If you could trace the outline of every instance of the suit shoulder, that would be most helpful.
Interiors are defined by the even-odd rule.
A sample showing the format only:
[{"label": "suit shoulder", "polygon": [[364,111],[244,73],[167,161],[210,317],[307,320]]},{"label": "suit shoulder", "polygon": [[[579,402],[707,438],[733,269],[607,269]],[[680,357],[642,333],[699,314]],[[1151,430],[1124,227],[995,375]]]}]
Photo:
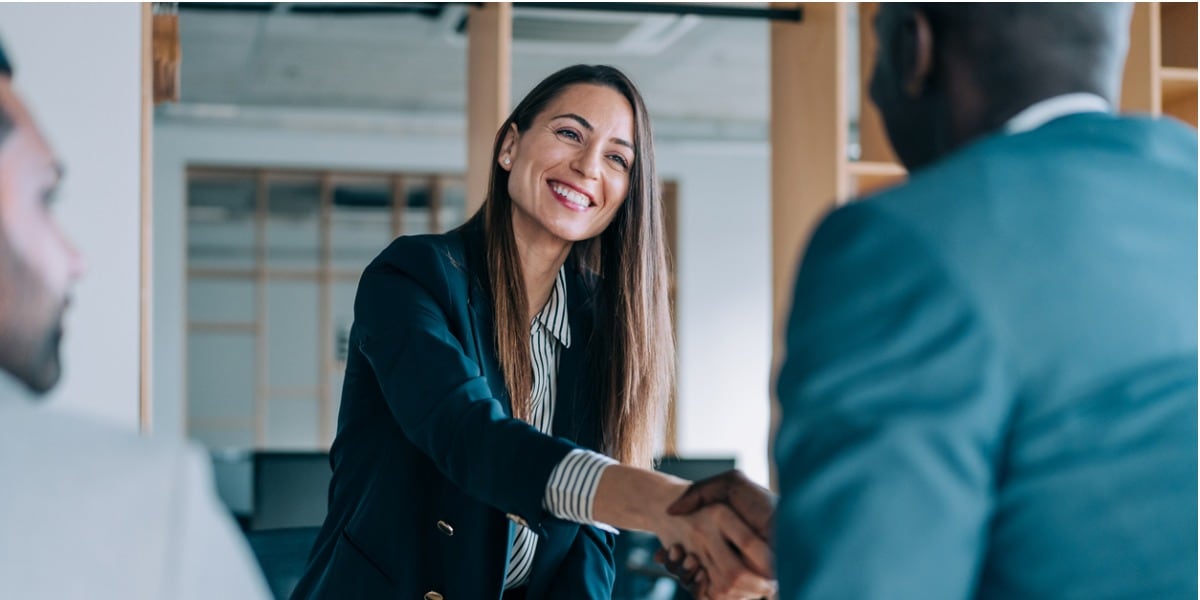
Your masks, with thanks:
[{"label": "suit shoulder", "polygon": [[168,500],[175,494],[181,481],[209,481],[211,469],[202,452],[179,439],[162,437],[144,437],[133,431],[76,415],[61,413],[39,407],[11,407],[0,412],[6,426],[5,436],[0,436],[0,476],[22,480],[20,498],[6,498],[10,503],[46,502],[59,496],[64,481],[86,495],[86,503],[93,506],[116,506],[133,496],[138,498],[138,508],[147,522],[167,520]]},{"label": "suit shoulder", "polygon": [[456,230],[442,234],[429,234],[398,237],[369,264],[364,272],[364,277],[368,274],[375,275],[403,274],[430,288],[439,287],[467,272],[464,244],[461,236]]},{"label": "suit shoulder", "polygon": [[166,485],[181,474],[181,467],[196,464],[200,452],[181,440],[162,437],[144,437],[131,430],[84,417],[36,407],[6,407],[0,413],[6,424],[7,433],[0,437],[0,464],[6,464],[6,469],[28,473],[30,487],[37,487],[35,480],[51,483],[56,480],[91,481],[94,485],[108,489],[120,488],[120,482],[151,487]]},{"label": "suit shoulder", "polygon": [[464,261],[464,248],[461,235],[454,231],[446,233],[403,236],[398,237],[377,256],[368,267],[368,269],[390,267],[420,271],[445,262],[460,263]]}]

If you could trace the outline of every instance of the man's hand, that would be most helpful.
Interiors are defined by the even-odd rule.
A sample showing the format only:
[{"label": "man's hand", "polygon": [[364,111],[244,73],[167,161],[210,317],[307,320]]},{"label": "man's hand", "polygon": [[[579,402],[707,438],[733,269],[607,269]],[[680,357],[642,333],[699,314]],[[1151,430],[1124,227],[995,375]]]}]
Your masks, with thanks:
[{"label": "man's hand", "polygon": [[664,546],[670,548],[678,544],[701,570],[689,587],[698,586],[704,600],[743,600],[770,596],[778,587],[772,576],[774,558],[771,549],[737,514],[732,508],[723,503],[713,503],[687,515],[671,516],[664,513],[655,532]]},{"label": "man's hand", "polygon": [[[694,555],[687,553],[681,545],[674,545],[669,549],[661,548],[654,554],[654,560],[665,567],[672,576],[676,578],[680,587],[686,591],[694,598],[698,600],[708,600],[715,597],[710,594],[707,577],[707,573],[702,567],[698,558]],[[778,600],[778,591],[773,581],[771,595],[762,597],[762,600]]]},{"label": "man's hand", "polygon": [[722,503],[729,505],[758,536],[770,543],[772,536],[772,523],[777,497],[770,491],[752,482],[740,470],[732,470],[692,484],[668,509],[669,515],[685,515],[711,504]]},{"label": "man's hand", "polygon": [[705,572],[701,567],[697,558],[686,553],[681,545],[673,545],[670,549],[664,548],[657,550],[654,556],[654,560],[665,567],[684,589],[695,598],[701,598]]}]

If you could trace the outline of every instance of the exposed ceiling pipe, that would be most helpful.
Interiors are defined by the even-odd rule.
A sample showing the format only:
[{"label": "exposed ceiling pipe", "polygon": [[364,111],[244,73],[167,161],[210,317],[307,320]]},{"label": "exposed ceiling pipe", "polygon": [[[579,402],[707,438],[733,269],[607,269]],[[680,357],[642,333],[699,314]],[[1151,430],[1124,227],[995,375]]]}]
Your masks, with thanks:
[{"label": "exposed ceiling pipe", "polygon": [[[438,18],[450,3],[299,3],[295,4],[266,2],[254,3],[186,2],[178,5],[180,11],[214,11],[258,13],[276,11],[284,4],[287,13],[332,16],[395,15],[417,15],[429,18]],[[650,13],[655,14],[690,15],[723,18],[745,18],[800,22],[803,18],[802,8],[790,8],[786,9],[713,5],[709,4],[618,2],[604,3],[540,2],[528,4],[523,7],[540,10],[573,10],[597,12]],[[514,9],[518,10],[524,6],[520,3],[514,3]]]}]

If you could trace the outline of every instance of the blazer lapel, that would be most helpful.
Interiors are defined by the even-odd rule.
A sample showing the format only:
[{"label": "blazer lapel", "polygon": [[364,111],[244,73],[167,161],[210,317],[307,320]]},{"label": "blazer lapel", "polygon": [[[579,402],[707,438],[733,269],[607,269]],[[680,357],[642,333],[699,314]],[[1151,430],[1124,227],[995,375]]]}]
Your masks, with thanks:
[{"label": "blazer lapel", "polygon": [[587,427],[590,399],[583,384],[586,376],[588,349],[592,328],[591,305],[588,292],[584,287],[581,277],[575,269],[568,266],[567,289],[568,316],[571,330],[571,346],[563,349],[559,361],[554,419],[551,430],[555,436],[567,438],[588,447],[595,448],[596,442],[590,434],[591,428]]},{"label": "blazer lapel", "polygon": [[[571,331],[571,346],[563,349],[559,362],[554,419],[552,425],[552,435],[567,438],[590,448],[597,447],[598,442],[589,421],[591,415],[590,396],[584,386],[589,345],[593,324],[591,299],[581,275],[569,264],[567,282],[568,315]],[[507,392],[495,348],[495,328],[491,295],[487,288],[488,274],[482,227],[472,222],[463,226],[461,230],[470,280],[468,286],[468,303],[470,308],[472,335],[483,376],[487,378],[493,394],[499,399],[506,416],[512,417],[512,404]]]}]

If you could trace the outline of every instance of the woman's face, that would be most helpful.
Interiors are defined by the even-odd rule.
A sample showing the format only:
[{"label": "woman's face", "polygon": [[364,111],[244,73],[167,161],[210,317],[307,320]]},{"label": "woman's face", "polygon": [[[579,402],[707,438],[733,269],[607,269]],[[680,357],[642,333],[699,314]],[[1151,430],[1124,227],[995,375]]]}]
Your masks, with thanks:
[{"label": "woman's face", "polygon": [[508,191],[514,205],[513,221],[516,238],[533,243],[582,241],[599,235],[613,219],[628,193],[634,160],[634,120],[631,105],[620,93],[608,87],[589,84],[577,84],[566,88],[536,117],[527,131],[519,133],[514,126],[509,132],[498,158],[500,167],[510,172]]}]

